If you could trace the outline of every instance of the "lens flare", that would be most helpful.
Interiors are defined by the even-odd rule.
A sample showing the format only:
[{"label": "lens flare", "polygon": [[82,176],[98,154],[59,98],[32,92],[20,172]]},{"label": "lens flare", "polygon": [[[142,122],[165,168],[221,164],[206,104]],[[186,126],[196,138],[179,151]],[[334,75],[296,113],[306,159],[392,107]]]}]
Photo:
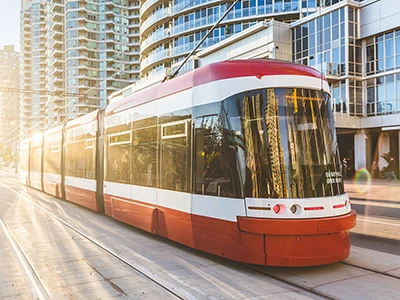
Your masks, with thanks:
[{"label": "lens flare", "polygon": [[371,185],[371,175],[369,171],[366,169],[364,168],[357,171],[354,178],[354,182],[356,189],[356,191],[360,193],[364,193],[367,192]]}]

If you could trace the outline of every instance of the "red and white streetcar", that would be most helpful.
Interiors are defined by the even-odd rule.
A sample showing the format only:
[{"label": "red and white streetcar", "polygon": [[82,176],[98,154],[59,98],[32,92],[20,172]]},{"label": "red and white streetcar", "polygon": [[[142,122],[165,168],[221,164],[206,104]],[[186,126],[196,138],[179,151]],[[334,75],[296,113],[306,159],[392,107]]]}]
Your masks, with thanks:
[{"label": "red and white streetcar", "polygon": [[[328,84],[319,72],[307,66],[273,60],[231,60],[207,65],[173,79],[139,91],[102,109],[72,121],[53,130],[62,132],[54,141],[65,135],[62,144],[46,146],[46,139],[50,134],[44,133],[45,149],[60,150],[61,163],[58,172],[60,192],[45,191],[100,212],[126,223],[197,249],[234,260],[253,264],[283,266],[308,266],[332,263],[345,259],[350,253],[349,230],[355,226],[356,215],[344,190],[340,168],[340,163]],[[32,140],[22,142],[21,149],[30,143],[30,154],[39,153]],[[49,158],[48,150],[43,150],[44,167],[49,159],[55,164],[55,158]],[[21,160],[21,169],[32,172],[26,158]],[[30,181],[23,180],[23,183],[39,188]]]}]

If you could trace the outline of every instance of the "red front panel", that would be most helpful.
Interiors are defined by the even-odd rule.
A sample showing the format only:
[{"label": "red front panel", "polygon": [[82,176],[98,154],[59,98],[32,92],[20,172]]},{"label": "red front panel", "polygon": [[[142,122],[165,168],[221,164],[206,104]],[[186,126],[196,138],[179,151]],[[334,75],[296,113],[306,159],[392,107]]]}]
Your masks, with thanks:
[{"label": "red front panel", "polygon": [[355,226],[355,212],[339,217],[299,220],[270,219],[238,217],[238,222],[234,222],[195,215],[163,207],[157,207],[138,201],[105,195],[105,213],[116,219],[196,249],[237,261],[254,264],[280,266],[306,266],[326,264],[335,262],[345,259],[350,254],[349,229]]},{"label": "red front panel", "polygon": [[98,209],[98,205],[96,199],[96,192],[88,190],[70,186],[65,186],[65,192],[66,200],[88,208],[97,211]]},{"label": "red front panel", "polygon": [[286,236],[274,235],[266,235],[265,246],[267,256],[266,265],[275,266],[308,266],[328,264],[340,261],[348,257],[350,253],[350,249],[349,230],[337,233],[314,235],[290,235]]},{"label": "red front panel", "polygon": [[348,257],[350,253],[350,247],[349,230],[355,226],[356,222],[356,213],[354,210],[346,215],[337,217],[313,219],[292,220],[278,219],[263,219],[238,217],[239,229],[248,232],[263,234],[265,235],[265,239],[266,265],[281,266],[306,266],[327,264],[337,262]]}]

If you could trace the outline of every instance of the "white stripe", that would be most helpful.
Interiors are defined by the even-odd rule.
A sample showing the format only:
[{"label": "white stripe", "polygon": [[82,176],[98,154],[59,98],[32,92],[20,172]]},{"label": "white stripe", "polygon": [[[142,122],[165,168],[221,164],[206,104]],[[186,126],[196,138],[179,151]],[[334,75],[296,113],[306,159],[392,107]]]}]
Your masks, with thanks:
[{"label": "white stripe", "polygon": [[44,173],[43,177],[45,181],[53,182],[57,183],[61,183],[61,175],[59,174]]},{"label": "white stripe", "polygon": [[182,212],[191,213],[191,208],[192,194],[181,192],[166,190],[161,189],[157,189],[157,204],[164,207],[180,211]]},{"label": "white stripe", "polygon": [[92,179],[79,178],[66,176],[65,179],[65,185],[91,191],[95,192],[96,190],[96,180]]},{"label": "white stripe", "polygon": [[243,92],[257,89],[270,88],[303,88],[317,90],[321,90],[321,86],[325,92],[329,94],[329,86],[327,82],[314,77],[295,75],[277,75],[275,76],[265,76],[260,79],[253,77],[243,77],[227,79],[212,82],[202,85],[194,87],[193,92],[194,101],[193,105],[196,106],[221,101],[233,95]]},{"label": "white stripe", "polygon": [[109,194],[107,195],[115,196],[123,198],[130,199],[130,185],[121,183],[118,183],[106,181],[104,183],[104,194]]},{"label": "white stripe", "polygon": [[29,177],[32,179],[36,179],[41,180],[41,174],[42,174],[41,172],[37,172],[31,171]]},{"label": "white stripe", "polygon": [[151,204],[156,205],[157,203],[157,189],[155,188],[132,185],[131,188],[131,198],[134,200],[142,201]]},{"label": "white stripe", "polygon": [[237,216],[246,216],[245,207],[245,203],[244,199],[239,199],[218,197],[202,195],[193,195],[192,210],[192,214],[197,215],[204,216],[228,221],[237,222]]},{"label": "white stripe", "polygon": [[[351,210],[348,193],[341,195],[328,197],[306,198],[294,198],[276,199],[272,198],[268,199],[256,198],[246,198],[247,217],[272,218],[299,219],[310,218],[317,218],[337,216],[343,215],[349,213]],[[305,211],[304,207],[319,207],[321,206],[325,208],[322,210],[313,210]],[[278,204],[284,205],[277,214],[273,211],[273,207]],[[334,209],[332,206],[347,203],[346,207]],[[294,205],[296,205],[297,212],[293,213],[290,209]],[[265,210],[265,208],[270,208],[270,210]],[[253,206],[253,210],[249,208]],[[254,209],[258,207],[261,209]]]},{"label": "white stripe", "polygon": [[[192,107],[192,103],[193,89],[188,89],[172,95],[161,98],[158,102],[158,116],[168,113]],[[202,97],[208,98],[209,97],[213,95],[207,95],[206,97],[203,93]]]}]

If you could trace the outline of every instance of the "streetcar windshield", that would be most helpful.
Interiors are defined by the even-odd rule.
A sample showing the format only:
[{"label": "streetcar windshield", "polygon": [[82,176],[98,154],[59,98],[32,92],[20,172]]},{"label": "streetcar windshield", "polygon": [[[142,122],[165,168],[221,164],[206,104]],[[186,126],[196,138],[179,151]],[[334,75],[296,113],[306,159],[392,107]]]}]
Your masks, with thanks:
[{"label": "streetcar windshield", "polygon": [[[219,189],[214,189],[217,195],[230,197],[281,198],[305,198],[330,196],[344,193],[336,136],[329,95],[320,91],[298,88],[271,88],[240,93],[213,105],[213,109],[207,110],[217,112],[217,114],[205,114],[205,108],[195,111],[196,147],[199,154],[196,160],[195,183],[194,192],[206,194],[211,190],[210,185],[218,178]],[[214,164],[225,171],[215,175]],[[218,159],[220,164],[209,163]],[[228,186],[225,192],[223,186]]]}]

